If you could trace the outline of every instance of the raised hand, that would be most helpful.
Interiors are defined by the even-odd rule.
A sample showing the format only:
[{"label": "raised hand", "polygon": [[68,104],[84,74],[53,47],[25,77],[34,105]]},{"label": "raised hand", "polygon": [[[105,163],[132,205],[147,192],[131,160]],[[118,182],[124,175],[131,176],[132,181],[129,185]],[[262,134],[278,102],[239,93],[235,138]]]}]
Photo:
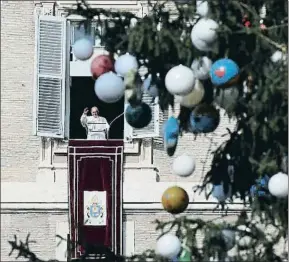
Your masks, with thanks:
[{"label": "raised hand", "polygon": [[83,112],[85,114],[87,114],[89,112],[89,108],[87,107],[86,107]]}]

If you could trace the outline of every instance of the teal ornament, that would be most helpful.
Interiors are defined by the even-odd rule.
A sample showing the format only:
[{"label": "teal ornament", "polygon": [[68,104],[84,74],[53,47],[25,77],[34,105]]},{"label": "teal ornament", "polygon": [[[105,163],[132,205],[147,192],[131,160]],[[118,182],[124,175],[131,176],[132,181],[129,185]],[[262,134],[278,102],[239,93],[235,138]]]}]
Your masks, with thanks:
[{"label": "teal ornament", "polygon": [[195,133],[207,133],[212,132],[216,129],[219,124],[220,120],[220,117],[219,112],[214,106],[205,104],[201,104],[197,106],[196,107],[191,113],[189,121],[189,131]]},{"label": "teal ornament", "polygon": [[231,59],[223,58],[225,59],[220,59],[215,62],[212,66],[210,70],[210,75],[212,83],[216,86],[228,85],[236,83],[238,79],[240,72],[239,66],[232,60]]},{"label": "teal ornament", "polygon": [[152,112],[150,106],[147,104],[142,102],[140,104],[132,106],[133,105],[128,105],[125,112],[125,117],[128,124],[134,128],[140,129],[146,127],[151,122],[152,118]]},{"label": "teal ornament", "polygon": [[193,261],[191,259],[192,255],[189,249],[185,248],[183,248],[183,249],[180,256],[179,255],[179,259],[178,262],[189,262]]},{"label": "teal ornament", "polygon": [[167,152],[170,156],[174,154],[178,142],[178,138],[180,130],[178,119],[174,118],[176,117],[171,116],[164,124],[163,129],[163,134],[164,146]]},{"label": "teal ornament", "polygon": [[266,174],[265,176],[256,180],[256,184],[251,186],[250,191],[251,197],[269,197],[270,195],[268,190],[268,186],[269,178]]}]

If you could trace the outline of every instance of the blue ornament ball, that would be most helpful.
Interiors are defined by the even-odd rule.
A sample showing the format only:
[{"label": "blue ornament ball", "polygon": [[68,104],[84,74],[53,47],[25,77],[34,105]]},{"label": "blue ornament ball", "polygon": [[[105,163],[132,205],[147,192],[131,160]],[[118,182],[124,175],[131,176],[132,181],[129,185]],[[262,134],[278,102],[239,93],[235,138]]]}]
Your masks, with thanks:
[{"label": "blue ornament ball", "polygon": [[207,133],[212,132],[216,129],[219,124],[220,120],[220,117],[219,112],[214,106],[205,104],[199,104],[191,113],[189,123],[189,131],[193,132],[194,133]]},{"label": "blue ornament ball", "polygon": [[250,191],[251,198],[252,197],[266,197],[270,195],[268,192],[268,186],[269,178],[266,174],[264,177],[257,180],[256,179],[256,184],[251,186]]},{"label": "blue ornament ball", "polygon": [[152,113],[151,109],[148,104],[142,102],[142,103],[132,106],[133,105],[128,105],[125,112],[125,117],[128,124],[134,128],[136,128],[138,129],[146,127],[151,122],[152,118]]},{"label": "blue ornament ball", "polygon": [[236,83],[238,80],[240,72],[239,66],[232,60],[231,59],[223,58],[225,59],[220,59],[213,63],[213,64],[210,70],[210,75],[212,83],[216,86],[228,85],[232,85]]}]

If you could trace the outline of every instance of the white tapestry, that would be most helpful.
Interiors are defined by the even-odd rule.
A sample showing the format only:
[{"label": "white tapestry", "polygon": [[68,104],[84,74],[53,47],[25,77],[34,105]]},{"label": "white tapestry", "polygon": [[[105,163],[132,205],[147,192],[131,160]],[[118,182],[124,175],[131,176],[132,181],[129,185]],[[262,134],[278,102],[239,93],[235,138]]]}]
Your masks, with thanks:
[{"label": "white tapestry", "polygon": [[106,191],[84,191],[84,225],[89,226],[106,226],[107,215],[106,208]]}]

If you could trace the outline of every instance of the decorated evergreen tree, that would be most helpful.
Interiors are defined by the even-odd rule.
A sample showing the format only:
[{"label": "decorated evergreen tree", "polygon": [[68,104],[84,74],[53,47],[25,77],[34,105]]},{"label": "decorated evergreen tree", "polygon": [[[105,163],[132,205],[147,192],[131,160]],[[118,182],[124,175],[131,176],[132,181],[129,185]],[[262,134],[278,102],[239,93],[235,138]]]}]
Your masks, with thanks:
[{"label": "decorated evergreen tree", "polygon": [[[106,92],[105,84],[114,81],[115,73],[111,73],[111,62],[109,69],[98,72],[99,63],[95,65],[95,75],[99,82],[96,88],[97,95],[107,101],[115,101],[124,91],[129,105],[125,113],[128,124],[140,129],[151,121],[150,109],[142,100],[143,88],[153,90],[163,111],[174,106],[174,101],[178,100],[182,105],[178,118],[169,118],[164,125],[164,143],[169,155],[173,155],[179,136],[186,132],[193,133],[197,136],[214,131],[220,122],[219,108],[225,109],[228,116],[236,121],[235,130],[228,130],[228,139],[215,151],[211,166],[202,183],[195,191],[204,192],[208,198],[211,193],[218,199],[222,207],[226,208],[226,203],[240,199],[250,208],[250,212],[242,211],[235,224],[215,223],[180,215],[172,221],[165,222],[157,221],[157,229],[161,233],[155,249],[129,258],[133,261],[146,261],[149,257],[154,261],[257,261],[283,261],[282,255],[276,251],[276,245],[287,239],[288,225],[288,209],[287,205],[288,185],[287,167],[288,119],[287,48],[288,16],[286,0],[242,0],[176,1],[149,1],[149,13],[144,17],[138,17],[131,13],[90,8],[85,1],[80,1],[76,7],[69,10],[69,15],[77,14],[87,18],[84,22],[87,30],[91,30],[90,25],[94,18],[104,29],[104,34],[98,35],[110,55],[104,59],[116,59],[114,71],[124,80],[125,90],[114,94]],[[179,195],[183,202],[174,207],[164,195],[162,203],[167,211],[174,214],[179,214],[186,208],[188,200],[187,193],[178,188],[171,195]],[[197,245],[196,234],[200,232],[205,236],[201,246]],[[121,90],[122,85],[115,85]],[[265,231],[270,226],[270,232]],[[84,44],[78,48],[85,48]],[[139,68],[143,69],[141,74]]]}]

